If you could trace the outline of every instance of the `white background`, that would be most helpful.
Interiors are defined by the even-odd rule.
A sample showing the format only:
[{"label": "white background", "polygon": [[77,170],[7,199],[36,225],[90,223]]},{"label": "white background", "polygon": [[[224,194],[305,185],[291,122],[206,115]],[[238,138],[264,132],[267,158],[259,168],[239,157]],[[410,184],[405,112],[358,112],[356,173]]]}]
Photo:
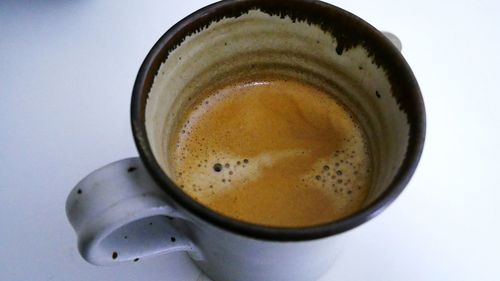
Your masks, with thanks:
[{"label": "white background", "polygon": [[[67,221],[64,208],[66,196],[72,187],[90,171],[115,160],[137,155],[129,125],[129,107],[132,85],[141,62],[156,40],[177,21],[211,1],[104,1],[82,0],[8,1],[1,0],[0,5],[0,280],[106,280],[142,280],[195,281],[208,280],[200,274],[183,254],[174,254],[111,267],[98,267],[87,264],[78,254],[74,232]],[[323,280],[500,280],[500,132],[500,85],[500,6],[498,1],[346,1],[330,1],[356,14],[378,28],[396,33],[403,43],[403,52],[419,81],[426,104],[428,125],[425,149],[419,168],[405,191],[392,206],[377,218],[351,232],[346,250]]]}]

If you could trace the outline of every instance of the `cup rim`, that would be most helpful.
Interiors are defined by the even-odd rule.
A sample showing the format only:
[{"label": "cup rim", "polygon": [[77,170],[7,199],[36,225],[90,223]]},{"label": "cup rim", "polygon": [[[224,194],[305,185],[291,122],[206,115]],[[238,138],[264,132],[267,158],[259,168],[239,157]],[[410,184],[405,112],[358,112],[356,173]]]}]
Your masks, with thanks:
[{"label": "cup rim", "polygon": [[[243,236],[270,241],[302,241],[322,238],[344,232],[360,225],[378,215],[395,200],[404,189],[412,176],[419,162],[424,145],[426,124],[424,103],[418,84],[408,64],[401,54],[384,35],[372,26],[356,16],[336,6],[319,1],[297,0],[279,0],[275,1],[259,0],[225,0],[204,7],[187,16],[165,32],[148,53],[140,68],[133,88],[131,104],[131,124],[135,143],[143,163],[160,188],[168,194],[176,203],[198,218],[215,226]],[[373,53],[375,62],[386,69],[392,86],[404,92],[404,95],[395,96],[402,108],[406,111],[410,128],[410,133],[405,157],[397,173],[387,189],[372,203],[353,214],[343,219],[315,226],[296,228],[267,226],[243,222],[218,213],[196,201],[175,185],[162,169],[154,156],[148,140],[145,123],[145,111],[148,95],[158,69],[168,56],[168,53],[182,41],[184,37],[211,22],[227,16],[236,16],[255,8],[268,12],[284,13],[315,24],[328,24],[335,20],[346,40],[341,47],[347,49],[358,44],[364,44]]]}]

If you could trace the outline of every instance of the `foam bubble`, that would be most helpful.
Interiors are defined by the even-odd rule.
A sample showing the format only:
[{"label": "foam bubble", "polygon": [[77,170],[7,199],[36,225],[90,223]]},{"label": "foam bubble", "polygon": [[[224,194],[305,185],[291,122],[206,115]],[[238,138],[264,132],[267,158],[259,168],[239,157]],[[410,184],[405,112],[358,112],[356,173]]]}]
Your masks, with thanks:
[{"label": "foam bubble", "polygon": [[217,164],[214,164],[213,168],[215,172],[219,172],[222,171],[222,165],[219,163],[215,163]]}]

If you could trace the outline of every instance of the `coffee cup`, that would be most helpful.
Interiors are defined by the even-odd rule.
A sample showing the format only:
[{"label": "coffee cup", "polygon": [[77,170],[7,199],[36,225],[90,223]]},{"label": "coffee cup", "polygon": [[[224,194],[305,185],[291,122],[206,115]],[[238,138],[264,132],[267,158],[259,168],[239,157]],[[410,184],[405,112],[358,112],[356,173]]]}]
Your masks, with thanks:
[{"label": "coffee cup", "polygon": [[[386,35],[356,16],[337,7],[319,1],[285,0],[273,1],[244,0],[240,1],[221,1],[198,10],[177,23],[162,36],[149,52],[140,68],[133,88],[131,108],[132,130],[139,156],[114,162],[91,173],[78,183],[68,196],[66,207],[67,216],[77,235],[79,251],[84,259],[95,265],[109,265],[122,262],[132,262],[152,256],[184,251],[207,276],[218,281],[293,280],[300,281],[315,280],[330,268],[339,252],[342,239],[348,238],[348,232],[379,214],[394,201],[407,185],[417,166],[423,147],[425,135],[425,110],[421,94],[414,75],[399,50],[401,45],[393,35]],[[214,211],[188,195],[174,182],[165,152],[165,136],[173,132],[176,118],[180,115],[191,98],[214,81],[260,75],[263,71],[272,71],[273,75],[282,75],[313,84],[325,89],[334,89],[339,100],[354,112],[364,128],[372,153],[373,167],[370,191],[362,208],[347,217],[327,223],[304,227],[273,227],[241,221]]]}]

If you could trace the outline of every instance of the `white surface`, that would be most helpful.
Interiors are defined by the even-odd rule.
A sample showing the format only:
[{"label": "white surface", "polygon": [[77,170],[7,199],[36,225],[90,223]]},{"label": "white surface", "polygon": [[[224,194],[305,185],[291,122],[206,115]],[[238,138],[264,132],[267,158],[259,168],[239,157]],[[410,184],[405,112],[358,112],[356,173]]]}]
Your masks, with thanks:
[{"label": "white surface", "polygon": [[[95,267],[84,262],[77,252],[75,235],[66,218],[64,210],[65,199],[71,188],[90,171],[115,160],[136,155],[129,123],[129,106],[131,89],[140,64],[153,43],[174,23],[210,1],[103,1],[82,0],[10,1],[2,0],[0,7],[0,280],[145,280],[198,281],[205,280],[184,255],[176,254],[110,267]],[[499,186],[500,150],[499,115],[500,37],[499,2],[491,1],[444,2],[424,1],[335,1],[334,3],[358,15],[377,27],[397,34],[403,43],[403,52],[418,78],[426,102],[428,127],[425,150],[419,167],[411,183],[399,199],[380,216],[350,233],[352,238],[337,263],[321,281],[342,280],[500,280],[500,221]]]}]

